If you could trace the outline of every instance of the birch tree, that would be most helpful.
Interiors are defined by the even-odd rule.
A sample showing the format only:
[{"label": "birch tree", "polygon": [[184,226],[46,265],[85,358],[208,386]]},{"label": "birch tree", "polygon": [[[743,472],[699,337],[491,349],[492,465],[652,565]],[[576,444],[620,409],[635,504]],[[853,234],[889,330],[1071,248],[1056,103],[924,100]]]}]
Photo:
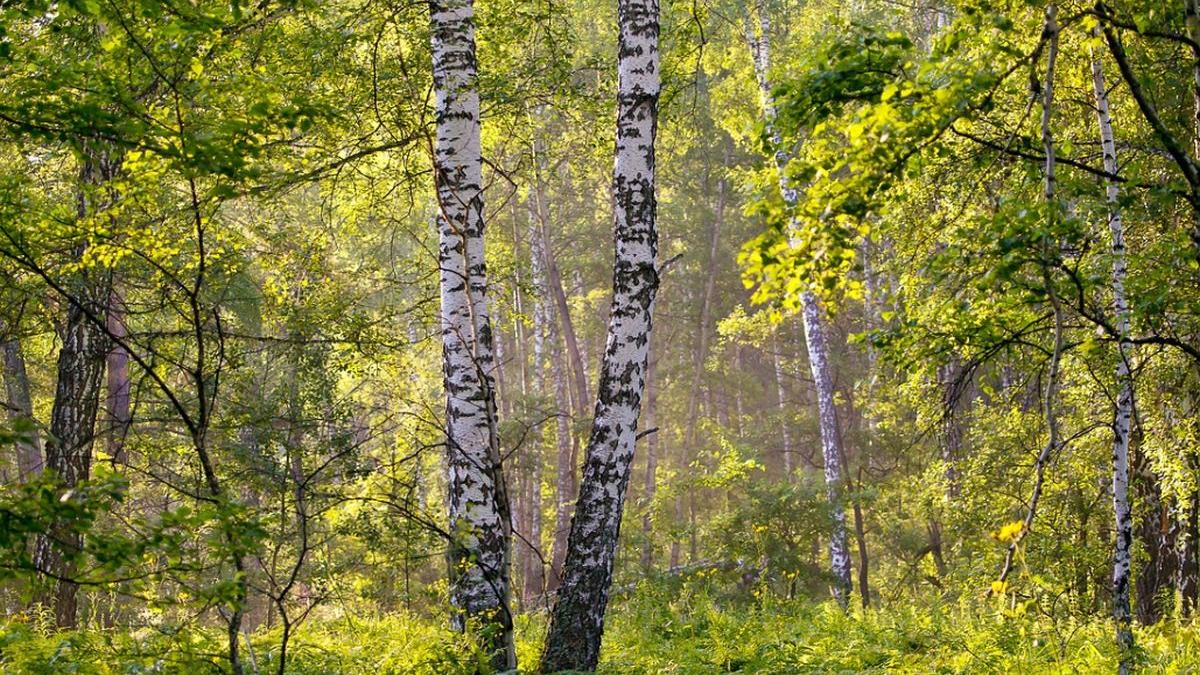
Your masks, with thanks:
[{"label": "birch tree", "polygon": [[[851,586],[851,574],[844,500],[845,490],[842,459],[845,455],[835,407],[833,376],[823,312],[813,291],[804,291],[801,296],[801,315],[816,397],[827,495],[830,505],[832,527],[829,540],[830,566],[833,579],[832,595],[844,607],[848,605]],[[776,113],[770,80],[770,22],[761,0],[755,6],[758,22],[757,32],[748,14],[746,18],[746,38],[750,47],[755,73],[768,132],[777,147],[773,158],[778,171],[780,193],[787,206],[793,209],[800,198],[796,189],[790,182],[784,170],[790,158],[782,146],[774,125]]]},{"label": "birch tree", "polygon": [[[548,297],[545,270],[545,257],[539,217],[533,212],[528,223],[528,235],[530,246],[530,261],[531,281],[534,293],[532,313],[533,347],[533,357],[530,393],[539,404],[543,401],[545,392],[546,351],[550,308],[547,302]],[[540,425],[531,433],[531,444],[528,450],[529,462],[528,516],[529,526],[527,533],[529,552],[525,559],[524,580],[524,596],[526,606],[531,606],[543,594],[545,587],[545,572],[541,544],[543,526],[542,517],[541,489],[543,468],[542,431]]]},{"label": "birch tree", "polygon": [[593,670],[597,665],[626,491],[630,477],[638,421],[645,384],[653,305],[658,286],[655,174],[655,144],[660,77],[658,41],[659,35],[659,5],[657,0],[618,0],[618,87],[615,160],[613,179],[615,263],[607,343],[600,373],[592,431],[587,446],[580,489],[570,533],[562,583],[553,607],[541,666],[544,671]]},{"label": "birch tree", "polygon": [[[1113,617],[1117,624],[1117,640],[1123,654],[1119,672],[1128,672],[1129,664],[1127,654],[1134,644],[1131,630],[1130,587],[1131,555],[1133,528],[1129,496],[1129,445],[1133,404],[1133,385],[1130,366],[1133,348],[1130,339],[1130,313],[1125,291],[1126,266],[1124,229],[1119,206],[1120,191],[1117,182],[1112,177],[1105,179],[1105,191],[1111,240],[1113,309],[1118,333],[1118,357],[1116,371],[1118,390],[1113,420],[1112,495],[1116,536],[1112,570]],[[1102,64],[1093,49],[1091,69],[1104,170],[1113,177],[1118,174],[1118,164],[1107,89]]]},{"label": "birch tree", "polygon": [[472,0],[438,0],[430,3],[436,130],[434,166],[437,195],[444,390],[446,394],[446,426],[449,522],[452,539],[449,549],[452,626],[463,631],[472,619],[484,624],[493,665],[501,670],[515,667],[509,595],[509,568],[511,520],[499,454],[495,404],[493,339],[489,322],[484,242],[481,139]]}]

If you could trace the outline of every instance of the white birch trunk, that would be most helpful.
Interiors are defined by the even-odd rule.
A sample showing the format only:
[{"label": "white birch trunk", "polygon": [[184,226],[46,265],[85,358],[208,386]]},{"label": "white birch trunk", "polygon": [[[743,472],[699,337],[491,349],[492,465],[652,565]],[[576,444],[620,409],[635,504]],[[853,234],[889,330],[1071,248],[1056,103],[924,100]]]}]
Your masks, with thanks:
[{"label": "white birch trunk", "polygon": [[[1119,645],[1126,653],[1132,646],[1130,595],[1131,552],[1133,527],[1129,496],[1129,446],[1133,401],[1133,385],[1130,368],[1133,348],[1130,342],[1130,313],[1125,292],[1126,263],[1123,224],[1119,206],[1119,187],[1115,180],[1107,179],[1105,183],[1109,226],[1111,237],[1113,306],[1118,334],[1118,358],[1116,377],[1119,390],[1113,419],[1112,489],[1116,536],[1112,574],[1113,616],[1118,625],[1117,636]],[[1092,73],[1104,169],[1107,173],[1116,175],[1119,169],[1106,86],[1101,62],[1093,52]],[[1127,659],[1122,658],[1121,671],[1126,672],[1128,668]]]},{"label": "white birch trunk", "polygon": [[469,618],[492,626],[491,651],[493,665],[501,670],[515,667],[509,596],[509,566],[511,522],[496,433],[493,344],[488,312],[484,240],[481,143],[472,0],[434,0],[430,5],[432,54],[436,107],[435,184],[437,192],[442,335],[447,413],[446,417],[449,527],[454,538],[449,549],[453,626],[462,630]]},{"label": "white birch trunk", "polygon": [[[848,605],[851,586],[851,574],[844,505],[844,473],[841,460],[843,452],[834,399],[833,379],[822,311],[815,295],[809,290],[801,294],[801,315],[816,394],[826,487],[831,510],[832,528],[830,535],[830,563],[833,580],[832,595],[843,607]],[[776,112],[769,79],[770,59],[769,21],[763,1],[755,3],[759,24],[757,34],[747,18],[746,35],[751,50],[768,132],[776,143],[774,159],[778,171],[781,196],[789,207],[798,204],[798,193],[786,177],[785,168],[790,158],[782,146],[774,123]]]},{"label": "white birch trunk", "polygon": [[[539,218],[531,212],[528,229],[528,236],[530,244],[531,280],[534,292],[532,316],[533,348],[530,393],[538,403],[539,410],[545,394],[546,339],[548,331],[550,307],[548,303],[548,291],[546,278],[544,249]],[[528,502],[529,516],[528,545],[530,549],[524,572],[526,605],[530,606],[543,594],[545,587],[545,570],[541,548],[542,530],[542,513],[541,490],[544,459],[542,441],[544,434],[539,426],[530,435],[529,498]]]},{"label": "white birch trunk", "polygon": [[653,305],[658,286],[655,175],[655,142],[660,75],[659,64],[659,0],[618,0],[618,94],[614,180],[614,226],[615,254],[612,298],[606,347],[600,373],[592,431],[587,448],[576,511],[572,523],[562,584],[554,605],[541,665],[544,672],[564,670],[593,670],[597,665],[607,602],[645,382]]}]

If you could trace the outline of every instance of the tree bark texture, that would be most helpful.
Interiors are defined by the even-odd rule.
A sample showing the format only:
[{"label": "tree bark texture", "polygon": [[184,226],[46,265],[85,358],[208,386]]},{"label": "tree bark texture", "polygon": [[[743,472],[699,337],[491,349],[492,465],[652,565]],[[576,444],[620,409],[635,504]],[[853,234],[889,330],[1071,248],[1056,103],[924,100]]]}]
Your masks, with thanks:
[{"label": "tree bark texture", "polygon": [[658,286],[655,175],[655,142],[660,84],[659,55],[659,5],[657,0],[618,0],[618,94],[614,180],[614,219],[615,261],[607,343],[601,368],[591,435],[587,446],[580,489],[570,533],[563,580],[552,611],[542,662],[542,671],[593,670],[597,665],[625,497],[631,470],[637,427],[646,377],[653,305]]},{"label": "tree bark texture", "polygon": [[[45,453],[45,465],[68,491],[90,477],[96,422],[109,343],[108,336],[95,320],[106,315],[111,273],[103,269],[84,269],[69,285],[72,297],[68,298],[57,364],[57,380]],[[76,560],[82,549],[82,535],[63,522],[56,522],[36,542],[35,565],[48,576],[47,588],[41,602],[54,608],[55,622],[59,628],[73,628],[77,621],[79,585],[75,580]],[[78,216],[82,220],[98,217],[110,206],[113,196],[108,186],[117,173],[121,161],[99,145],[87,144],[82,154]],[[86,244],[79,244],[75,253],[77,259],[83,259]]]},{"label": "tree bark texture", "polygon": [[429,4],[430,12],[436,123],[434,171],[438,213],[440,281],[444,382],[447,399],[446,421],[450,544],[450,588],[454,628],[462,630],[471,618],[487,626],[493,665],[501,670],[515,667],[510,608],[509,557],[512,524],[497,439],[493,339],[488,310],[484,239],[481,140],[472,0],[435,0]]},{"label": "tree bark texture", "polygon": [[[1116,375],[1118,390],[1113,422],[1112,476],[1111,484],[1116,538],[1113,558],[1112,587],[1113,617],[1117,625],[1117,641],[1124,655],[1134,645],[1131,629],[1130,582],[1133,524],[1129,498],[1129,445],[1134,398],[1130,364],[1133,348],[1130,339],[1130,312],[1125,292],[1126,267],[1124,229],[1119,206],[1119,186],[1113,179],[1105,180],[1106,199],[1108,206],[1108,223],[1111,236],[1113,310],[1115,315],[1118,334],[1118,356]],[[1119,170],[1107,91],[1102,65],[1094,53],[1091,67],[1104,169],[1115,176]],[[1129,668],[1124,657],[1121,664],[1122,673]]]}]

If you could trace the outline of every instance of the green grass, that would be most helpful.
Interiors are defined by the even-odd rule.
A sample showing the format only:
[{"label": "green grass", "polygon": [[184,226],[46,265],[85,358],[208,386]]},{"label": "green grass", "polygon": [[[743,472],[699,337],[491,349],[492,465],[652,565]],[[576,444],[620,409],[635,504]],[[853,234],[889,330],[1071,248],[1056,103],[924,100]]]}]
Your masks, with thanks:
[{"label": "green grass", "polygon": [[[645,587],[612,606],[603,651],[602,673],[694,674],[732,672],[775,673],[1083,673],[1114,671],[1117,657],[1111,623],[1097,618],[1053,617],[1030,610],[1019,611],[977,598],[957,605],[907,603],[881,610],[843,612],[831,604],[761,598],[756,602],[722,604],[700,591],[670,591]],[[16,620],[0,626],[0,673],[219,673],[224,639],[219,630],[149,628],[53,634]],[[471,673],[482,664],[469,642],[446,629],[439,621],[390,614],[379,619],[317,619],[301,626],[289,650],[289,674]],[[1137,663],[1144,673],[1200,673],[1200,626],[1168,622],[1138,631]],[[518,621],[518,655],[525,666],[535,664],[544,629],[541,616],[522,616]],[[260,672],[274,672],[278,662],[278,630],[255,634],[253,662]]]}]

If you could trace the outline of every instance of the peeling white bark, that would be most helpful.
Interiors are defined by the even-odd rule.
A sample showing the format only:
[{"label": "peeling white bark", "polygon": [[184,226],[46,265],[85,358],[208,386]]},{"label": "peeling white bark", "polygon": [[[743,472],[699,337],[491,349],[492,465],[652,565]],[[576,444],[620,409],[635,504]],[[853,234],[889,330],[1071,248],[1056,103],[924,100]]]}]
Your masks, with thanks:
[{"label": "peeling white bark", "polygon": [[435,182],[437,193],[444,382],[447,398],[446,424],[450,530],[455,538],[450,547],[451,589],[455,628],[463,629],[466,618],[475,618],[495,628],[490,646],[494,666],[504,670],[515,666],[509,598],[509,565],[511,522],[496,433],[493,342],[488,312],[485,262],[479,100],[475,84],[476,66],[472,0],[436,0],[430,3],[432,55],[436,106]]},{"label": "peeling white bark", "polygon": [[[1133,527],[1129,496],[1129,446],[1133,401],[1133,385],[1130,367],[1133,347],[1130,341],[1130,313],[1125,291],[1126,265],[1123,224],[1119,206],[1119,187],[1115,180],[1107,179],[1105,183],[1108,220],[1111,237],[1113,307],[1118,335],[1118,358],[1116,377],[1119,389],[1113,420],[1112,489],[1116,536],[1112,572],[1113,616],[1118,625],[1117,632],[1118,644],[1126,651],[1132,647],[1130,596],[1131,551]],[[1091,66],[1104,170],[1115,176],[1119,170],[1107,91],[1101,62],[1094,54]],[[1127,659],[1122,658],[1121,672],[1128,670]]]},{"label": "peeling white bark", "polygon": [[572,524],[562,583],[553,609],[542,661],[542,671],[592,670],[597,666],[614,560],[645,384],[653,305],[658,285],[654,146],[660,78],[658,42],[659,32],[659,4],[657,0],[618,0],[619,38],[617,129],[613,187],[615,259],[608,337],[599,380],[593,424],[585,458],[580,491]]}]

